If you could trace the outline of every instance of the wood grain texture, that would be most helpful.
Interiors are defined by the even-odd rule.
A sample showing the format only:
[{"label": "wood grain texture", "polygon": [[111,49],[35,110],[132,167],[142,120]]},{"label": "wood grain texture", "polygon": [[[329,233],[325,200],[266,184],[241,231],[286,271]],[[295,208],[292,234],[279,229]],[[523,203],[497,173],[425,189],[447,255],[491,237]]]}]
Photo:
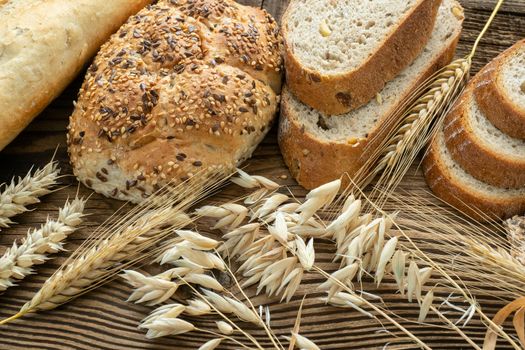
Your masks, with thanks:
[{"label": "wood grain texture", "polygon": [[[109,284],[53,311],[30,315],[0,328],[0,349],[196,349],[211,337],[197,333],[151,341],[146,340],[143,332],[137,329],[138,324],[151,308],[125,303],[131,289],[118,278]],[[292,303],[281,305],[274,299],[254,297],[255,304],[270,305],[273,327],[278,335],[287,335],[293,324],[303,294],[308,294],[303,313],[302,332],[317,342],[322,349],[381,349],[389,342],[387,349],[415,348],[413,344],[399,331],[386,323],[382,326],[358,313],[327,307],[317,300],[319,296],[314,287],[322,280],[318,275],[309,274]],[[65,174],[71,174],[65,147],[65,132],[72,106],[82,80],[82,75],[55,101],[8,147],[0,153],[0,182],[7,181],[12,177],[25,174],[33,164],[42,165],[49,161],[58,144],[57,157]],[[508,0],[481,45],[474,61],[474,71],[478,70],[491,59],[519,39],[525,37],[525,2],[521,0]],[[27,229],[44,223],[47,216],[56,217],[57,211],[68,197],[74,196],[78,190],[81,195],[89,196],[92,192],[78,185],[74,177],[66,177],[62,181],[67,187],[44,198],[37,210],[16,217],[18,225],[0,232],[0,252],[27,233]],[[276,131],[272,130],[248,163],[248,171],[269,177],[290,188],[297,197],[302,198],[306,192],[292,180],[281,158],[276,139]],[[37,268],[37,272],[0,296],[0,318],[10,316],[35,293],[47,277],[51,275],[68,254],[64,253]],[[118,209],[123,204],[92,194],[85,210],[89,215],[83,228],[71,236],[66,249],[73,250],[97,226]],[[466,9],[465,28],[457,55],[465,55],[488,16],[496,0],[465,0],[461,2]],[[439,328],[413,324],[400,320],[435,349],[449,349],[468,348],[463,340],[453,333]],[[394,284],[386,283],[376,292],[386,300],[394,302],[392,309],[402,316],[413,318],[416,308],[396,295]],[[427,188],[419,171],[415,165],[400,186],[407,191],[421,191]],[[288,2],[281,0],[245,0],[241,3],[264,7],[278,19]],[[322,244],[317,248],[320,264],[329,270],[335,267],[331,262],[333,248],[327,244]],[[504,305],[496,298],[482,296],[478,300],[488,314],[492,315]],[[475,320],[465,330],[481,345],[485,329],[479,320]],[[224,201],[235,197],[238,193],[236,188],[230,187],[209,201]],[[268,349],[270,345],[260,330],[252,331]],[[212,328],[214,319],[204,318],[199,326]],[[220,349],[236,349],[227,344]],[[377,290],[371,285],[364,285],[373,291]],[[450,317],[460,317],[457,313]]]}]

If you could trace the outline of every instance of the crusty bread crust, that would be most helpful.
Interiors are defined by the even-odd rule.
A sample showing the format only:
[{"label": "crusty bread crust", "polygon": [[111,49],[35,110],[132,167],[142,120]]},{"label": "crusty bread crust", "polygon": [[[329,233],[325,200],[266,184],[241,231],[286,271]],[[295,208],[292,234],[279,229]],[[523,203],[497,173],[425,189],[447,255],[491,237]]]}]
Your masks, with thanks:
[{"label": "crusty bread crust", "polygon": [[104,41],[131,15],[147,4],[151,0],[79,0],[75,1],[63,0],[43,0],[25,1],[11,0],[2,5],[0,14],[0,151],[8,144],[74,79],[89,58],[93,56]]},{"label": "crusty bread crust", "polygon": [[98,192],[113,198],[138,202],[166,184],[176,185],[205,169],[221,168],[231,170],[250,155],[269,130],[278,108],[280,87],[282,42],[277,24],[266,11],[241,5],[229,0],[161,0],[133,15],[101,49],[88,71],[69,125],[68,144],[73,172],[82,183]]},{"label": "crusty bread crust", "polygon": [[477,102],[484,114],[494,125],[505,133],[514,138],[525,139],[525,109],[519,106],[510,99],[503,88],[502,77],[500,73],[505,62],[508,59],[515,53],[515,50],[525,45],[525,39],[519,41],[500,55],[486,66],[483,69],[480,73],[479,83],[475,93]]},{"label": "crusty bread crust", "polygon": [[[384,137],[395,123],[389,123],[388,118],[384,117],[374,127],[365,140],[355,145],[350,144],[326,142],[306,133],[298,118],[292,116],[293,112],[288,100],[289,92],[285,91],[282,96],[281,111],[278,139],[281,151],[286,164],[297,182],[307,189],[311,189],[338,178],[347,173],[350,177],[354,176],[366,160],[364,152],[365,147],[370,154],[376,149],[370,142],[376,142]],[[435,62],[430,62],[426,71],[412,85],[412,90],[420,84],[436,71],[447,64],[453,59],[457,43],[460,36],[460,31],[458,31],[448,47],[444,47],[440,56],[436,57]],[[399,106],[393,105],[391,113]]]},{"label": "crusty bread crust", "polygon": [[491,147],[481,140],[474,130],[471,124],[469,115],[471,110],[470,106],[474,99],[474,92],[478,85],[478,75],[471,81],[459,100],[445,119],[444,126],[445,141],[448,149],[454,161],[475,178],[486,183],[497,187],[506,188],[521,188],[525,186],[525,158],[508,157],[501,153],[500,150]]},{"label": "crusty bread crust", "polygon": [[439,155],[437,137],[432,142],[426,155],[423,161],[423,170],[427,184],[434,193],[441,199],[464,213],[477,220],[485,221],[490,218],[493,219],[502,219],[511,217],[525,212],[525,196],[509,198],[500,197],[496,195],[492,196],[488,196],[484,193],[468,187],[463,184],[452,171],[444,163]]},{"label": "crusty bread crust", "polygon": [[[393,79],[419,55],[428,41],[434,27],[436,17],[441,0],[421,0],[405,17],[395,32],[391,33],[371,56],[358,68],[343,74],[331,75],[323,74],[303,66],[294,53],[293,46],[289,41],[287,33],[287,10],[283,16],[282,23],[282,30],[285,43],[285,55],[286,79],[288,87],[293,94],[304,103],[328,115],[336,115],[345,113],[358,108],[371,100],[384,87],[385,83]],[[288,10],[295,4],[293,0],[289,4]]]}]

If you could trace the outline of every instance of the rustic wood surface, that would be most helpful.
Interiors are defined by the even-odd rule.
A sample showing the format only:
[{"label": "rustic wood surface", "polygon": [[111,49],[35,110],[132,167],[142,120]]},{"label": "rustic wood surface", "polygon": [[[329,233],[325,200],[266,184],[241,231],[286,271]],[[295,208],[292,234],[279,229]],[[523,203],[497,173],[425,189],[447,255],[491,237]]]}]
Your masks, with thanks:
[{"label": "rustic wood surface", "polygon": [[[0,328],[0,349],[196,349],[211,336],[194,333],[179,337],[169,337],[154,341],[148,341],[136,326],[151,308],[125,303],[131,289],[119,279],[53,311],[30,315]],[[309,293],[303,312],[302,332],[313,339],[323,349],[346,349],[383,348],[388,343],[387,348],[415,348],[399,331],[385,323],[384,327],[356,312],[344,311],[325,306],[315,299],[319,296],[313,287],[322,279],[316,275],[308,276],[292,303],[279,305],[277,300],[268,300],[262,297],[254,297],[253,302],[270,306],[273,328],[279,336],[288,334],[293,325],[302,294]],[[58,145],[57,158],[64,174],[71,174],[65,146],[66,125],[82,78],[82,74],[13,143],[0,153],[0,183],[27,172],[34,165],[43,165],[50,159]],[[508,0],[481,45],[474,62],[474,72],[516,41],[525,37],[525,0]],[[28,229],[44,223],[47,216],[55,217],[57,210],[68,197],[73,197],[77,191],[86,197],[92,193],[78,184],[70,175],[61,181],[68,187],[47,196],[34,210],[16,218],[18,225],[0,232],[0,252],[25,235]],[[300,198],[306,192],[291,179],[280,155],[276,140],[276,133],[273,129],[249,162],[248,171],[266,176],[288,186]],[[15,314],[20,306],[30,299],[44,281],[60,264],[68,253],[64,253],[36,269],[37,273],[0,296],[0,318]],[[491,11],[496,0],[461,0],[466,12],[464,31],[457,55],[465,55]],[[123,204],[97,195],[91,195],[86,210],[89,215],[83,228],[72,236],[67,246],[68,250],[74,249],[93,229]],[[466,344],[455,334],[439,328],[402,322],[434,348],[450,349],[467,348]],[[386,284],[377,291],[386,301],[396,301],[392,309],[401,315],[414,317],[415,308],[395,294],[393,285]],[[264,7],[279,19],[286,5],[286,0],[245,0],[241,3]],[[415,168],[400,185],[409,190],[427,189],[422,176]],[[479,300],[487,313],[492,315],[504,305],[493,297]],[[481,345],[485,329],[477,319],[466,330]],[[330,268],[329,262],[333,251],[329,244],[317,247],[321,265]],[[211,200],[220,201],[235,196],[235,188],[229,188]],[[254,330],[263,345],[270,346],[262,333]],[[206,319],[200,327],[213,327],[213,319]]]}]

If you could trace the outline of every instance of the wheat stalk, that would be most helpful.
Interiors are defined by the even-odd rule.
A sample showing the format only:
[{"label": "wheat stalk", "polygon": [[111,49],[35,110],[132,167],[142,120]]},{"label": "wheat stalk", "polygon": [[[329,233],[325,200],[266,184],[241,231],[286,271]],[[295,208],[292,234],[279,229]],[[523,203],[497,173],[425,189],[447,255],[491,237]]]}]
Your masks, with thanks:
[{"label": "wheat stalk", "polygon": [[103,225],[100,229],[95,231],[44,284],[31,300],[25,304],[17,314],[0,322],[2,324],[31,312],[52,309],[73,299],[93,289],[110,280],[120,271],[148,257],[164,247],[148,250],[167,237],[175,230],[184,227],[193,220],[183,213],[193,204],[220,186],[226,178],[220,171],[207,172],[203,171],[184,183],[174,188],[167,187],[161,192],[151,197],[130,211],[122,218],[115,218],[112,224]]},{"label": "wheat stalk", "polygon": [[47,255],[63,250],[64,240],[72,233],[73,233],[82,222],[84,207],[87,200],[76,198],[72,201],[67,201],[64,207],[59,210],[58,220],[52,220],[48,218],[45,224],[38,229],[30,229],[23,241],[18,245],[15,240],[11,248],[8,248],[0,259],[0,291],[4,291],[9,287],[14,285],[16,280],[21,280],[33,272],[32,268],[34,265],[41,264],[49,259]]},{"label": "wheat stalk", "polygon": [[13,224],[12,217],[28,211],[27,206],[34,204],[39,203],[39,197],[43,196],[50,193],[53,186],[56,185],[60,170],[58,167],[58,162],[52,161],[41,169],[37,169],[32,175],[30,170],[24,178],[13,179],[10,184],[5,186],[4,190],[0,194],[0,228],[6,228]]},{"label": "wheat stalk", "polygon": [[523,265],[525,265],[525,216],[516,216],[511,219],[508,219],[505,223],[505,225],[509,241],[510,241],[510,251],[513,258],[517,260]]}]

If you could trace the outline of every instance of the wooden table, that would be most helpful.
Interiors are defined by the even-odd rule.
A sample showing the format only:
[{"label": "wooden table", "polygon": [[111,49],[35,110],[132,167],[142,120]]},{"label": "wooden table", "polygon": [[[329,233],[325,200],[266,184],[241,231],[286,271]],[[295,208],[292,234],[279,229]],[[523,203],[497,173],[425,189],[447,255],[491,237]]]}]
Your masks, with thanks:
[{"label": "wooden table", "polygon": [[[125,303],[131,289],[119,279],[53,311],[30,315],[0,328],[0,349],[196,349],[209,337],[194,333],[175,338],[169,337],[154,341],[147,340],[137,326],[151,308]],[[324,306],[318,299],[313,286],[320,281],[320,276],[308,276],[294,301],[286,305],[259,297],[254,298],[255,303],[269,305],[272,315],[272,326],[279,335],[287,335],[293,325],[302,294],[309,293],[303,313],[302,332],[312,338],[323,349],[343,349],[382,348],[391,336],[381,331],[381,325],[355,312],[344,311]],[[59,144],[57,156],[64,174],[71,174],[65,144],[66,127],[83,74],[30,125],[13,143],[0,153],[0,182],[7,181],[12,177],[25,174],[33,164],[42,166],[49,160]],[[483,40],[474,62],[474,72],[516,41],[525,37],[525,0],[508,0]],[[79,183],[71,176],[63,179],[63,183],[69,186],[44,198],[38,209],[15,218],[19,224],[0,233],[1,251],[26,234],[27,229],[44,223],[47,216],[56,217],[56,211],[68,197],[74,197]],[[280,155],[276,140],[276,131],[272,130],[249,162],[248,171],[266,176],[288,186],[300,198],[306,192],[291,179]],[[68,253],[64,253],[36,269],[37,273],[0,296],[0,318],[16,313],[20,306],[30,299],[44,281],[60,264]],[[464,31],[457,54],[464,55],[471,46],[476,36],[489,15],[496,0],[461,0],[466,12]],[[123,204],[93,194],[87,205],[88,218],[84,227],[70,238],[67,249],[74,249],[89,233]],[[434,328],[412,325],[412,330],[434,348],[456,348],[467,347],[457,335]],[[414,316],[414,307],[394,294],[395,287],[386,285],[376,292],[386,300],[395,301],[394,310],[400,314]],[[243,0],[242,3],[263,7],[279,19],[287,3],[285,0]],[[427,188],[419,172],[410,172],[401,186],[407,189]],[[399,344],[408,344],[408,348],[415,347],[394,328],[385,323],[385,328],[400,338],[391,342],[389,348],[400,348]],[[469,334],[480,343],[485,329],[475,320],[468,328]],[[328,264],[333,252],[328,244],[317,247],[321,264]],[[504,305],[494,300],[480,300],[487,313],[492,314]],[[211,200],[220,201],[235,196],[234,189],[229,188]],[[213,319],[208,319],[200,326],[213,328]],[[80,185],[80,194],[86,196],[92,193]],[[253,332],[264,340],[260,331]],[[267,346],[269,341],[261,340]]]}]

